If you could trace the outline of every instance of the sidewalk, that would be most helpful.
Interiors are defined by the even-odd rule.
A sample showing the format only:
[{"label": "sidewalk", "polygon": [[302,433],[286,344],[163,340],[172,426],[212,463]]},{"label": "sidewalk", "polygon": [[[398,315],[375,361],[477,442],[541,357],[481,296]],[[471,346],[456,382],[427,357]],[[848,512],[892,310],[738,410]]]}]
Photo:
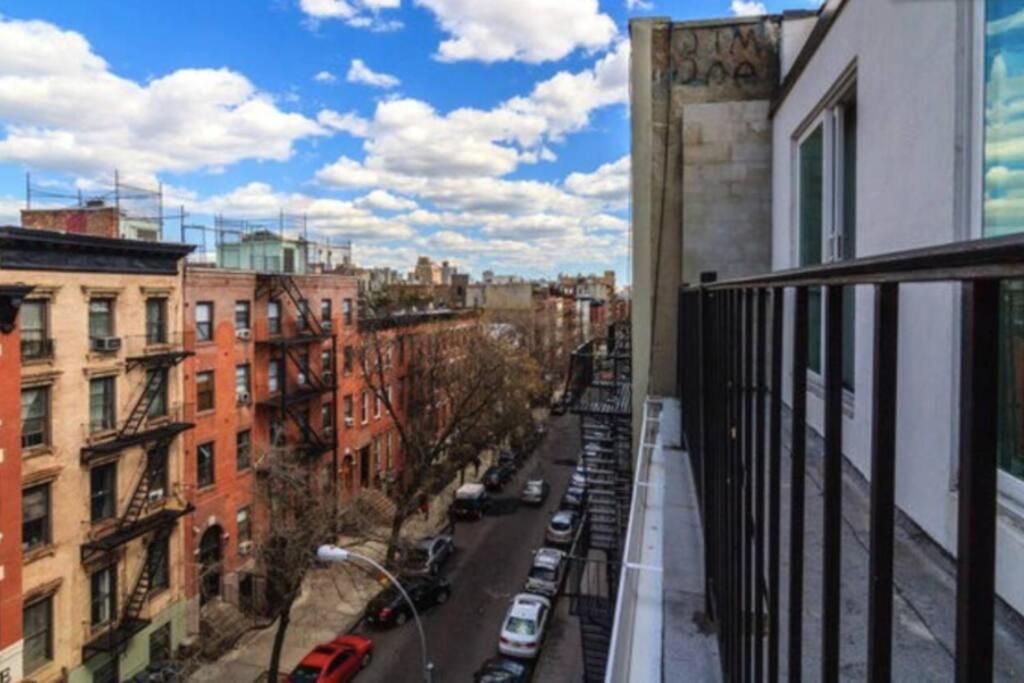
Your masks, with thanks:
[{"label": "sidewalk", "polygon": [[[349,565],[336,565],[314,570],[307,576],[302,593],[291,609],[291,620],[282,650],[280,672],[287,673],[316,645],[354,629],[366,605],[382,588],[373,572],[357,563]],[[240,639],[234,648],[216,661],[204,664],[188,678],[195,683],[228,681],[241,683],[256,680],[267,670],[277,626],[276,620],[270,627],[249,632]],[[427,520],[417,513],[406,521],[402,534],[409,538],[417,538],[436,533],[448,524],[447,507],[461,482],[457,477],[431,501]],[[377,541],[367,541],[361,545],[350,547],[379,561],[383,561],[387,546]],[[471,464],[464,469],[465,482],[476,482],[494,458],[493,453],[482,454],[477,477]],[[347,546],[356,540],[341,538],[338,542]],[[381,530],[382,537],[386,537],[386,530]]]}]

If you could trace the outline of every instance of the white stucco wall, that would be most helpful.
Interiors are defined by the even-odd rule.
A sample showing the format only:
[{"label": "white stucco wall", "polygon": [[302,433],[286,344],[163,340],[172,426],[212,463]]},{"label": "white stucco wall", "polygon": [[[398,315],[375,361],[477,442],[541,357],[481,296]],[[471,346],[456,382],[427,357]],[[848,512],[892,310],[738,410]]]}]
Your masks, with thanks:
[{"label": "white stucco wall", "polygon": [[[797,224],[795,207],[796,147],[794,138],[817,111],[846,70],[855,64],[858,119],[857,162],[857,257],[954,241],[974,234],[970,212],[959,211],[956,198],[963,195],[956,176],[972,178],[971,153],[958,152],[958,104],[972,89],[957,76],[958,49],[969,32],[957,33],[970,12],[958,11],[957,0],[902,2],[898,0],[852,0],[844,8],[810,62],[776,112],[773,123],[773,269],[797,266]],[[956,553],[959,329],[959,289],[951,285],[914,285],[901,287],[899,356],[896,491],[898,506],[950,553]],[[870,419],[872,379],[873,292],[868,288],[857,288],[855,392],[844,423],[844,452],[856,467],[870,478]],[[1024,611],[1024,581],[1015,575],[1024,564],[1024,538],[1017,520],[1004,506],[1000,512],[997,584],[999,593],[1019,611]],[[822,431],[822,404],[814,376],[808,398],[808,423]],[[792,342],[791,320],[786,321],[786,349]],[[791,368],[784,368],[785,383],[791,382]],[[983,77],[968,67],[970,78]]]}]

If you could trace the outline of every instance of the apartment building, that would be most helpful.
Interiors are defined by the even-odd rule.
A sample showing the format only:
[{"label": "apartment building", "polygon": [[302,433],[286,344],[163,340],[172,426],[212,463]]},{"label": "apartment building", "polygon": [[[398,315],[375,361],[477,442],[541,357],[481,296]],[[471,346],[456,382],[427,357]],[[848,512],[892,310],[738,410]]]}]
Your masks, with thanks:
[{"label": "apartment building", "polygon": [[190,601],[190,628],[198,632],[202,605],[218,597],[250,611],[260,603],[258,571],[253,557],[254,515],[254,470],[271,447],[296,447],[308,450],[311,458],[329,472],[339,472],[337,428],[343,414],[338,389],[340,341],[356,334],[357,279],[339,274],[304,275],[189,266],[185,279],[185,323],[195,337],[194,355],[185,366],[185,391],[196,403],[195,428],[186,439],[188,496],[195,509],[194,522],[186,533],[186,546],[194,560],[188,568],[188,593]]},{"label": "apartment building", "polygon": [[[17,481],[21,500],[20,549],[20,616],[22,676],[35,681],[115,681],[133,675],[152,661],[168,657],[184,636],[186,600],[183,518],[189,510],[183,484],[182,434],[191,428],[191,407],[183,397],[182,362],[189,354],[182,326],[182,262],[190,247],[21,228],[0,228],[0,279],[32,287],[19,308],[18,353],[2,354],[3,387],[20,387],[20,473],[2,478],[4,487]],[[5,566],[13,558],[6,538],[0,544],[5,567],[0,574],[5,641],[12,598],[5,577],[17,579],[19,571]],[[11,439],[5,416],[2,447],[7,453]],[[3,517],[6,526],[10,512],[4,494]],[[11,410],[5,396],[1,409]]]}]

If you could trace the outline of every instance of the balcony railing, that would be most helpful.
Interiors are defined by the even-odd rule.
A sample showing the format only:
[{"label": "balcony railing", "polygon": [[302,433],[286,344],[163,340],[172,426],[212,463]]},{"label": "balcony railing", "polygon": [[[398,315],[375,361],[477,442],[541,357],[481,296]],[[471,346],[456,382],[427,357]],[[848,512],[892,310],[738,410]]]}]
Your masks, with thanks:
[{"label": "balcony railing", "polygon": [[189,355],[194,347],[195,337],[194,331],[184,332],[180,331],[170,332],[163,330],[151,330],[144,334],[129,335],[122,338],[122,345],[128,363],[132,365],[173,365]]},{"label": "balcony railing", "polygon": [[[900,290],[908,283],[957,283],[962,299],[960,354],[958,525],[955,604],[955,675],[958,682],[993,680],[994,636],[1000,302],[1003,280],[1024,277],[1024,235],[951,244],[721,282],[708,273],[699,285],[682,289],[680,300],[679,380],[683,419],[701,505],[704,530],[707,609],[719,632],[722,669],[726,680],[778,680],[783,659],[790,680],[800,680],[808,627],[805,623],[805,492],[810,302],[821,298],[824,426],[820,660],[823,681],[838,681],[840,671],[843,454],[843,294],[854,285],[874,290],[870,417],[870,546],[868,556],[866,679],[888,681],[893,674],[894,549],[897,394]],[[782,509],[783,359],[788,355],[791,423],[788,548],[781,544]],[[783,549],[790,555],[785,577],[780,562]],[[783,613],[779,597],[788,593],[788,607]]]}]

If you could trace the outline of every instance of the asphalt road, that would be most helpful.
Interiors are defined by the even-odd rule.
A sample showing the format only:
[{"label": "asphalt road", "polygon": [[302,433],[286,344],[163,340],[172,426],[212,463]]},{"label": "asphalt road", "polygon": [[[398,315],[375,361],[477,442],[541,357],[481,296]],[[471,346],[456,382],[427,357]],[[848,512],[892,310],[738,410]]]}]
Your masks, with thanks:
[{"label": "asphalt road", "polygon": [[[496,498],[496,512],[478,522],[459,522],[455,532],[456,552],[444,568],[453,585],[453,595],[447,603],[428,610],[422,617],[430,655],[435,666],[433,681],[437,683],[463,683],[472,680],[472,674],[486,658],[496,655],[499,628],[511,598],[522,589],[532,558],[531,551],[543,545],[544,534],[550,512],[555,510],[574,469],[567,461],[575,459],[580,447],[578,417],[568,415],[549,419],[548,433],[532,456]],[[375,640],[374,662],[357,678],[362,683],[415,683],[422,680],[421,650],[415,625],[411,621],[401,627],[385,631],[358,630]],[[551,493],[543,507],[518,506],[518,495],[525,480],[539,475],[551,483]]]}]

